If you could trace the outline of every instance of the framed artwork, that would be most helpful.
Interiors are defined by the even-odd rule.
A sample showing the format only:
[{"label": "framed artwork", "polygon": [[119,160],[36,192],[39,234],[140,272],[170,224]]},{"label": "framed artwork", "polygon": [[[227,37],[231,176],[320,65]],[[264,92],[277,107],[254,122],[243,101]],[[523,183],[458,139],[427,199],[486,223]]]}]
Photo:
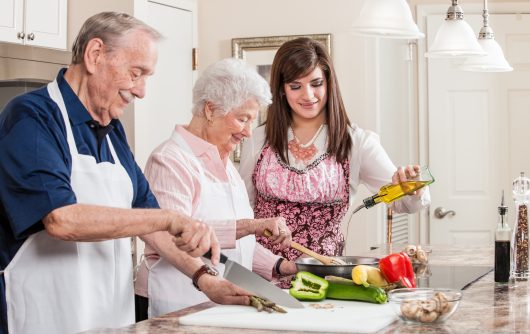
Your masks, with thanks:
[{"label": "framed artwork", "polygon": [[[307,35],[270,36],[264,37],[236,38],[232,39],[232,57],[245,60],[250,66],[254,66],[259,74],[261,75],[269,82],[272,63],[277,50],[284,42],[302,37],[307,37],[318,41],[324,45],[331,55],[331,34],[309,34]],[[253,127],[256,127],[264,123],[266,119],[266,107],[259,112]],[[238,145],[234,151],[233,159],[236,163],[240,161],[241,147]]]}]

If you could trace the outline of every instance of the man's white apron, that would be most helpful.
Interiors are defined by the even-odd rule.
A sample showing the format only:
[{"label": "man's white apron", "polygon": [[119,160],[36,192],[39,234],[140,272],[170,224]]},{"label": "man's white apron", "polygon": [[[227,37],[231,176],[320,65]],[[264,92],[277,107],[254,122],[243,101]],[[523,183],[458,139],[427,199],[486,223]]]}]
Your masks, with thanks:
[{"label": "man's white apron", "polygon": [[[197,167],[200,171],[201,196],[196,210],[192,213],[192,217],[206,223],[210,220],[221,220],[253,218],[253,211],[250,206],[245,186],[241,179],[235,178],[237,184],[215,182],[207,178],[205,169],[200,160],[195,157],[190,147],[178,133],[173,132],[171,139],[173,140],[193,157]],[[149,271],[148,276],[149,317],[153,317],[204,302],[209,300],[205,294],[195,289],[189,277],[182,273],[167,261],[161,258],[157,262],[148,267]],[[255,235],[250,235],[237,240],[235,249],[223,249],[222,252],[231,259],[243,265],[251,270],[255,243]],[[222,276],[224,270],[224,265],[220,264],[217,268]]]},{"label": "man's white apron", "polygon": [[[68,242],[51,238],[45,230],[29,236],[5,270],[7,310],[9,332],[14,334],[31,333],[74,333],[94,328],[123,326],[134,323],[134,307],[131,250],[129,238],[96,242]],[[64,102],[56,81],[48,84],[48,93],[60,108],[65,124],[72,161],[71,185],[76,196],[78,203],[100,205],[121,208],[130,208],[133,197],[133,189],[131,179],[121,164],[108,135],[106,138],[115,163],[105,162],[97,163],[94,157],[78,153]]]}]

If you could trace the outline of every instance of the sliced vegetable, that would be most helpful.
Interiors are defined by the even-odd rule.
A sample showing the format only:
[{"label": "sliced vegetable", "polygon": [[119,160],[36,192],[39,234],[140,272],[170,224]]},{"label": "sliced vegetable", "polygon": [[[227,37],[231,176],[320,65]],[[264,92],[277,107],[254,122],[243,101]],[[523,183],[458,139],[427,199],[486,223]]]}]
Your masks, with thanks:
[{"label": "sliced vegetable", "polygon": [[355,284],[362,285],[366,287],[371,286],[379,287],[383,287],[388,285],[388,283],[384,277],[379,269],[375,267],[366,265],[356,265],[352,270],[352,279]]},{"label": "sliced vegetable", "polygon": [[399,253],[393,253],[379,260],[379,267],[381,272],[385,278],[389,283],[396,283],[408,288],[412,288],[416,287],[413,268],[409,256],[404,252]]},{"label": "sliced vegetable", "polygon": [[329,283],[324,278],[320,277],[308,272],[301,271],[296,274],[295,279],[291,283],[291,288],[288,290],[291,295],[299,300],[306,300],[317,301],[321,300],[325,298]]},{"label": "sliced vegetable", "polygon": [[334,282],[330,282],[327,291],[326,297],[329,299],[350,300],[370,302],[373,303],[378,303],[382,304],[387,302],[387,296],[385,292],[382,288],[376,287],[371,286],[367,287],[360,285]]}]

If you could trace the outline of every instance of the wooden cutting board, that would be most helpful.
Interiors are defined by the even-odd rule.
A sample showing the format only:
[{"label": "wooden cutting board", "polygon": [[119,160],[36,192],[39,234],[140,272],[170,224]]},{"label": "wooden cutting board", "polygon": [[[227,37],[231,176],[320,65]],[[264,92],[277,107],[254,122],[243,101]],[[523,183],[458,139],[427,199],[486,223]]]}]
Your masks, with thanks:
[{"label": "wooden cutting board", "polygon": [[[180,325],[189,325],[221,327],[278,330],[290,330],[307,332],[366,333],[373,333],[389,325],[398,318],[388,303],[383,305],[360,302],[331,300],[325,300],[317,303],[311,302],[304,302],[305,309],[287,309],[287,314],[259,312],[251,307],[231,305],[221,305],[179,318]],[[331,308],[316,308],[317,305],[321,307],[331,304]]]}]

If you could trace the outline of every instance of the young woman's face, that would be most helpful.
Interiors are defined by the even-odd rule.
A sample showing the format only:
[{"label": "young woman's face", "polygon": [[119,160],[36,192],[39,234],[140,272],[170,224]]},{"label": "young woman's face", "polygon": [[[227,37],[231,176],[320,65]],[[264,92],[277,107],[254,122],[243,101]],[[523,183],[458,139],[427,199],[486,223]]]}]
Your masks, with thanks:
[{"label": "young woman's face", "polygon": [[321,115],[327,102],[327,84],[326,79],[320,67],[316,65],[315,69],[306,76],[284,84],[284,89],[287,101],[293,112],[293,119],[299,118],[304,119],[313,119]]}]

